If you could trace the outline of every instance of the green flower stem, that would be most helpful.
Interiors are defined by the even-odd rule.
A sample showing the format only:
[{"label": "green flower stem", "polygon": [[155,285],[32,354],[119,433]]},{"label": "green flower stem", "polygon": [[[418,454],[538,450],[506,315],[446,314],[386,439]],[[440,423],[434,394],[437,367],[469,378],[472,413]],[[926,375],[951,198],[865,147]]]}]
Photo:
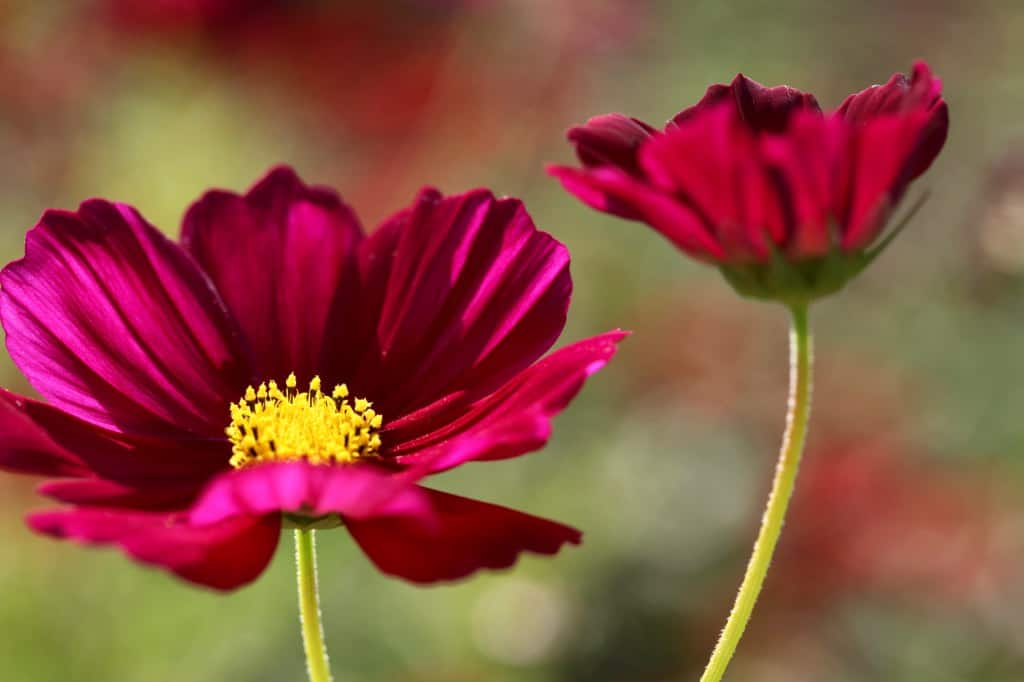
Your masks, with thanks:
[{"label": "green flower stem", "polygon": [[807,304],[796,304],[791,307],[792,323],[790,335],[791,356],[790,392],[785,431],[772,487],[764,513],[759,533],[734,605],[700,682],[720,682],[734,654],[750,618],[767,573],[776,546],[781,533],[787,508],[792,495],[806,436],[811,400],[812,341],[808,326]]},{"label": "green flower stem", "polygon": [[310,682],[332,682],[322,628],[317,579],[314,530],[300,528],[295,530],[297,576],[302,633],[308,673]]}]

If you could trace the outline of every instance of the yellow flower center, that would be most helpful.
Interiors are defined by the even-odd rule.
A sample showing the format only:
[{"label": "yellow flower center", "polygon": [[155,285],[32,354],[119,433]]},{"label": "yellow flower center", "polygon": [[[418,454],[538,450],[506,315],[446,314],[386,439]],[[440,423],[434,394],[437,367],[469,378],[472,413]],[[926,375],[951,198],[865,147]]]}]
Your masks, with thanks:
[{"label": "yellow flower center", "polygon": [[230,407],[231,422],[225,431],[232,444],[231,466],[239,468],[259,462],[283,461],[303,459],[315,464],[347,463],[376,456],[382,440],[376,432],[384,418],[371,408],[371,403],[363,398],[355,398],[350,402],[346,384],[335,385],[330,395],[321,392],[321,381],[318,375],[310,381],[308,391],[298,393],[296,377],[293,373],[288,376],[283,392],[273,380],[255,387],[249,386],[241,400]]}]

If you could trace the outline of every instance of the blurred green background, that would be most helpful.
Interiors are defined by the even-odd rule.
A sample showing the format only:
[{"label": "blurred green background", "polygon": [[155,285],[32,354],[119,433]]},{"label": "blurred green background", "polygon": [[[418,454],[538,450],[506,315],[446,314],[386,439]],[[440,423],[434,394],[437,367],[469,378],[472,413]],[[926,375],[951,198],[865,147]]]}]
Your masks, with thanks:
[{"label": "blurred green background", "polygon": [[[45,207],[70,208],[91,195],[129,202],[172,235],[189,203],[210,186],[243,190],[275,162],[292,163],[307,181],[336,186],[370,227],[428,183],[454,193],[478,185],[524,199],[538,225],[566,243],[574,256],[575,299],[563,343],[619,326],[636,333],[558,421],[547,449],[515,461],[465,467],[440,479],[440,487],[569,522],[585,531],[584,546],[449,586],[421,589],[378,575],[342,531],[319,534],[325,623],[336,679],[348,681],[649,682],[697,679],[738,583],[771,475],[784,408],[787,350],[784,310],[737,299],[714,271],[689,262],[650,230],[588,211],[542,172],[542,162],[570,160],[564,129],[595,114],[618,110],[658,123],[740,71],[765,84],[787,83],[816,94],[826,108],[924,57],[943,79],[953,121],[947,148],[910,194],[931,190],[929,202],[887,254],[843,293],[813,309],[819,367],[810,446],[795,505],[763,600],[728,678],[732,682],[1018,682],[1024,678],[1024,202],[1024,4],[1012,0],[868,0],[747,2],[623,0],[377,0],[373,2],[108,0],[53,2],[0,2],[0,252],[4,262],[21,256],[24,235]],[[31,535],[20,518],[47,503],[33,495],[34,480],[0,477],[0,680],[298,681],[303,674],[289,537],[260,581],[230,596],[211,594],[134,564],[112,550],[89,550]],[[0,383],[20,393],[30,389],[5,356]]]}]

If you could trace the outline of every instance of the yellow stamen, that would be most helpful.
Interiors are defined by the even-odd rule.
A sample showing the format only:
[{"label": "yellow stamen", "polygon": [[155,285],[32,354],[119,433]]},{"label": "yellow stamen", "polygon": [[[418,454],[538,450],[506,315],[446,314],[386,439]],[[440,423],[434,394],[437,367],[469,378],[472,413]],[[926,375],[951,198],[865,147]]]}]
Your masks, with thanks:
[{"label": "yellow stamen", "polygon": [[375,432],[383,424],[383,417],[371,408],[372,403],[363,398],[356,398],[352,404],[347,399],[349,392],[344,384],[334,386],[330,396],[321,393],[321,379],[317,376],[310,381],[308,392],[296,392],[297,380],[293,372],[286,379],[284,392],[273,379],[256,387],[248,386],[241,401],[230,406],[231,422],[225,431],[232,444],[231,466],[240,468],[254,463],[303,459],[315,464],[347,463],[376,456],[381,444],[380,436]]}]

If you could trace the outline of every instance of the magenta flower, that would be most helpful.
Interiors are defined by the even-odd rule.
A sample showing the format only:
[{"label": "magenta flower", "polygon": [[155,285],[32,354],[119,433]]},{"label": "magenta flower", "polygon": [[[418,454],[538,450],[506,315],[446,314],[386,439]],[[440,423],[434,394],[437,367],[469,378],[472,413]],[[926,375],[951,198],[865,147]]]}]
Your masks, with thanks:
[{"label": "magenta flower", "polygon": [[719,266],[741,294],[787,300],[808,300],[837,290],[875,257],[887,241],[877,244],[892,213],[911,182],[927,170],[943,146],[948,131],[948,113],[939,82],[923,62],[917,62],[910,77],[896,73],[887,83],[850,95],[835,112],[823,114],[813,96],[785,86],[766,88],[740,74],[728,85],[712,85],[699,103],[677,114],[661,132],[643,122],[617,114],[599,116],[568,132],[583,168],[553,166],[548,169],[572,193],[597,210],[648,223],[690,256]]},{"label": "magenta flower", "polygon": [[577,530],[524,513],[420,486],[421,478],[470,462],[514,457],[544,446],[552,419],[614,352],[624,333],[615,331],[570,345],[538,360],[562,332],[571,292],[568,251],[536,228],[520,202],[478,190],[446,197],[429,188],[367,237],[350,209],[329,189],[305,186],[292,170],[278,167],[244,195],[210,191],[186,213],[180,246],[164,237],[131,206],[88,200],[76,212],[49,210],[26,238],[26,256],[1,271],[0,312],[10,355],[46,403],[0,391],[0,468],[55,478],[39,490],[71,508],[32,514],[27,521],[38,532],[88,543],[117,545],[134,558],[214,589],[234,589],[258,577],[272,557],[283,524],[306,528],[344,525],[379,570],[417,583],[456,579],[480,569],[508,567],[523,552],[551,554],[581,538]]},{"label": "magenta flower", "polygon": [[850,95],[836,111],[823,115],[814,96],[786,86],[765,87],[739,74],[730,85],[711,85],[701,101],[672,118],[663,131],[619,113],[598,117],[568,132],[583,168],[553,166],[548,169],[572,193],[597,210],[648,223],[691,257],[716,265],[740,295],[783,302],[791,314],[790,388],[785,431],[761,525],[735,601],[700,682],[721,682],[749,623],[782,531],[806,439],[811,403],[812,339],[808,316],[811,301],[837,291],[876,258],[907,223],[906,219],[883,237],[889,219],[911,182],[927,170],[943,146],[948,132],[948,109],[941,95],[941,84],[920,61],[909,77],[897,73],[885,84]]}]

